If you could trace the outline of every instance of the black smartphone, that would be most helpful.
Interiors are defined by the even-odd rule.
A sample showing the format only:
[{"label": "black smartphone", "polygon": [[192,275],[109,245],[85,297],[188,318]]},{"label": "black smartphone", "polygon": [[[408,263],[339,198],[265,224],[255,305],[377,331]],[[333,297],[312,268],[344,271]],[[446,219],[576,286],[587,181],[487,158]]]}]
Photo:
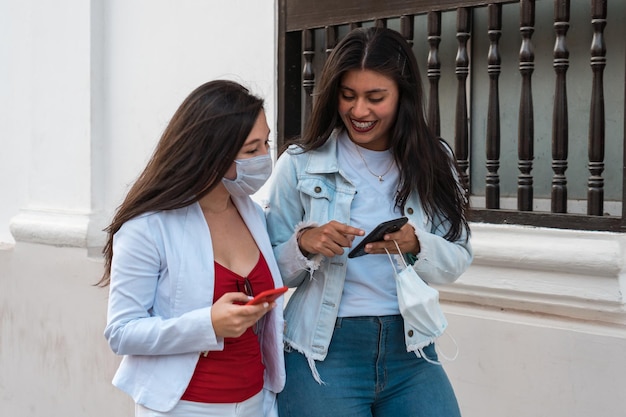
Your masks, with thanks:
[{"label": "black smartphone", "polygon": [[349,258],[354,258],[368,254],[364,250],[366,244],[383,240],[384,235],[398,231],[403,225],[407,223],[408,219],[407,217],[401,217],[396,219],[391,220],[381,223],[365,237],[363,239],[357,246],[352,249],[348,255]]}]

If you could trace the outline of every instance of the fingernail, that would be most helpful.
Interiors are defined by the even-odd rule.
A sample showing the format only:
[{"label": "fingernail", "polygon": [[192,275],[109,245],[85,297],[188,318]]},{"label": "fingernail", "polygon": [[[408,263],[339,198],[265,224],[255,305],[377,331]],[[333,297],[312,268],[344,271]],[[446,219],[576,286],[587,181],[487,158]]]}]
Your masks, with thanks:
[{"label": "fingernail", "polygon": [[265,302],[263,304],[264,308],[268,308],[269,307],[269,303]]}]

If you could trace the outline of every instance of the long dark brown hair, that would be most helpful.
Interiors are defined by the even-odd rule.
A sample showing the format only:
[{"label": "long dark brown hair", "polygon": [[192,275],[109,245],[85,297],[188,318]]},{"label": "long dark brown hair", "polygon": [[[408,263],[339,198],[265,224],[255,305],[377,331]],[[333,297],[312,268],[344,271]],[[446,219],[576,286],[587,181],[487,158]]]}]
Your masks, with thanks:
[{"label": "long dark brown hair", "polygon": [[113,250],[113,236],[126,221],[148,212],[177,209],[199,201],[219,183],[243,145],[263,107],[263,99],[253,95],[245,88],[236,82],[224,80],[206,82],[194,90],[182,103],[173,116],[162,135],[149,162],[129,191],[122,204],[118,207],[111,224],[104,230],[109,234],[103,250],[105,271],[97,286],[109,285]]},{"label": "long dark brown hair", "polygon": [[428,127],[424,113],[423,90],[418,66],[411,47],[399,33],[391,29],[371,27],[355,29],[347,34],[333,50],[325,63],[315,90],[313,107],[302,136],[294,142],[305,152],[319,148],[326,142],[335,128],[345,128],[338,111],[341,80],[346,72],[352,70],[371,70],[393,79],[399,88],[399,100],[396,120],[390,133],[389,146],[400,171],[400,187],[394,203],[403,211],[410,193],[417,192],[426,213],[432,220],[438,215],[450,222],[450,228],[444,237],[449,240],[459,239],[465,231],[469,237],[469,227],[466,217],[468,202],[465,192],[459,185],[456,175],[458,168],[451,150],[443,140],[435,136]]}]

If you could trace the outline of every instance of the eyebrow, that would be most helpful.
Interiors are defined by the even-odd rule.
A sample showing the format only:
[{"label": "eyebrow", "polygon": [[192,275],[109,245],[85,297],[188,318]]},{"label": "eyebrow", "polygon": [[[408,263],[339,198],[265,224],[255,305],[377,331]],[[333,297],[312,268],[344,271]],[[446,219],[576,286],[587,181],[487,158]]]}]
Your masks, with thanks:
[{"label": "eyebrow", "polygon": [[[385,92],[389,91],[388,90],[384,88],[374,88],[376,89],[369,90],[365,92],[367,94]],[[349,87],[342,85],[340,85],[340,89],[344,90],[348,90],[352,92],[355,92],[355,90]]]},{"label": "eyebrow", "polygon": [[269,140],[269,135],[271,132],[271,130],[268,130],[268,138],[266,139],[260,138],[256,138],[252,139],[249,141],[245,142],[243,146],[250,146],[254,145],[259,142],[264,142],[267,140]]}]

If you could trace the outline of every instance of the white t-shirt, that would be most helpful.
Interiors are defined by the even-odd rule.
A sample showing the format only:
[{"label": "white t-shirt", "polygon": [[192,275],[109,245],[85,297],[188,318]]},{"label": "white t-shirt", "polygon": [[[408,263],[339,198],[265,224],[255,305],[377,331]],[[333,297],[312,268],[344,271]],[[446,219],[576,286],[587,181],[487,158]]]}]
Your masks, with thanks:
[{"label": "white t-shirt", "polygon": [[[367,234],[381,222],[401,217],[401,213],[395,205],[395,196],[398,188],[399,172],[390,150],[374,151],[360,147],[351,141],[345,132],[339,137],[338,156],[339,166],[343,173],[356,187],[357,193],[352,203],[350,215],[350,225],[364,229]],[[393,266],[385,253],[381,255],[367,255],[347,260],[347,268],[345,284],[338,314],[339,317],[377,316],[399,314]],[[356,246],[363,237],[356,237],[353,242],[352,247]],[[378,175],[382,175],[382,181],[379,181]]]}]

